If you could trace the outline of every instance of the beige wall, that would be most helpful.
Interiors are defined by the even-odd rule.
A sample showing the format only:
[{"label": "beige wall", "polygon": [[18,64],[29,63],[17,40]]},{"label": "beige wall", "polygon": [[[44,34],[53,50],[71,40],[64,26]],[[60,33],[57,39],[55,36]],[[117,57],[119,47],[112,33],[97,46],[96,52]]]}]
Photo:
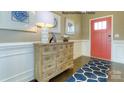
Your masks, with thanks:
[{"label": "beige wall", "polygon": [[[113,15],[113,33],[114,35],[113,36],[114,40],[124,40],[124,11],[116,12],[117,11],[112,12],[108,12],[104,11],[106,12],[103,11],[101,12],[97,12],[94,14],[83,14],[82,20],[83,24],[82,31],[83,29],[82,39],[89,39],[89,19],[94,18],[100,17],[104,16]],[[119,38],[115,38],[114,36],[115,34],[119,34],[120,37]]]},{"label": "beige wall", "polygon": [[[110,15],[113,15],[113,31],[114,35],[117,34],[121,35],[120,36],[119,38],[115,38],[113,35],[115,41],[116,40],[124,40],[124,11],[120,11],[119,13],[119,11],[109,12],[103,11],[105,12],[101,11],[103,12],[97,12],[94,14],[84,14],[82,15],[78,14],[74,14],[68,15],[70,14],[64,14],[63,16],[62,12],[53,12],[56,13],[61,16],[61,33],[62,34],[57,34],[57,38],[60,39],[61,39],[61,35],[63,35],[65,32],[65,21],[66,17],[71,19],[74,20],[74,21],[76,25],[76,33],[77,34],[69,36],[71,37],[71,39],[79,40],[82,39],[89,39],[89,19],[94,18]],[[0,30],[0,43],[7,42],[26,42],[39,41],[40,39],[40,32],[35,33],[31,32],[16,31],[6,30]]]},{"label": "beige wall", "polygon": [[[29,32],[18,31],[6,30],[0,30],[0,43],[13,42],[29,42],[36,41],[40,41],[40,32],[38,31],[37,33]],[[61,39],[61,37],[64,33],[65,31],[65,18],[68,17],[72,19],[72,21],[73,19],[76,25],[76,33],[75,35],[71,35],[70,38],[70,39],[74,39],[77,40],[82,39],[82,25],[81,18],[82,20],[82,15],[78,15],[80,14],[76,15],[75,14],[69,15],[63,15],[62,12],[54,12],[61,16],[61,34],[57,34],[57,39]]]},{"label": "beige wall", "polygon": [[4,43],[13,42],[31,42],[40,40],[40,32],[35,33],[31,32],[15,31],[9,30],[0,30],[0,43]]}]

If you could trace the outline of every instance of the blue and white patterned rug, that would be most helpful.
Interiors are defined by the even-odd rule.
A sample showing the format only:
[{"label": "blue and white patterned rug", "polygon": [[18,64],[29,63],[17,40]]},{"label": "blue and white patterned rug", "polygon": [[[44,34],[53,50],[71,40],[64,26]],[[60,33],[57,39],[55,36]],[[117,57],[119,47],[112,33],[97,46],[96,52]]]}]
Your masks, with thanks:
[{"label": "blue and white patterned rug", "polygon": [[111,66],[111,62],[100,60],[95,59],[91,59],[88,64],[86,64],[81,68],[76,71],[72,76],[68,78],[65,82],[107,82],[108,76],[108,71],[109,71]]}]

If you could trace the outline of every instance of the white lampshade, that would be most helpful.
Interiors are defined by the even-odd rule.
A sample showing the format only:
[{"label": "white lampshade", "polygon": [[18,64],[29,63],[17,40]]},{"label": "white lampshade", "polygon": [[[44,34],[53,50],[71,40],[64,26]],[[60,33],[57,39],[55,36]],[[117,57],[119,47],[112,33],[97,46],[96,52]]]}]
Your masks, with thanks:
[{"label": "white lampshade", "polygon": [[52,12],[46,11],[37,11],[37,20],[36,25],[40,27],[46,28],[50,28],[54,26],[54,17]]}]

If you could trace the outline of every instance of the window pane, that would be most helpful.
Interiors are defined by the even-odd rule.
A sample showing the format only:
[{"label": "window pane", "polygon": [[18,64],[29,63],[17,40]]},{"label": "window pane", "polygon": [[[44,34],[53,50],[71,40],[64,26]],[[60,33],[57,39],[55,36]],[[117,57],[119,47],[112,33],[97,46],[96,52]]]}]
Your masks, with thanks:
[{"label": "window pane", "polygon": [[98,22],[98,30],[102,29],[102,22]]},{"label": "window pane", "polygon": [[102,21],[100,22],[95,22],[94,25],[94,30],[99,30],[108,28],[107,27],[107,22],[106,21]]},{"label": "window pane", "polygon": [[98,30],[98,23],[97,21],[94,25],[94,29],[97,30]]},{"label": "window pane", "polygon": [[107,25],[106,27],[107,23],[108,22],[104,21],[102,23],[102,29],[106,29]]}]

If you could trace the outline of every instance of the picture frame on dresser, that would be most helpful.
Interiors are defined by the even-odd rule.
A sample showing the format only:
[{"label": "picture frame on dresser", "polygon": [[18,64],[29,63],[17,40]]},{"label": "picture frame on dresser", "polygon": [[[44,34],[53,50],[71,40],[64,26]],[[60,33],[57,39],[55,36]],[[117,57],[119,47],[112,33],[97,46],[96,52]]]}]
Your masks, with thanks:
[{"label": "picture frame on dresser", "polygon": [[1,11],[0,16],[0,29],[6,30],[21,31],[36,32],[37,32],[37,28],[35,24],[36,22],[36,12],[34,11]]}]

